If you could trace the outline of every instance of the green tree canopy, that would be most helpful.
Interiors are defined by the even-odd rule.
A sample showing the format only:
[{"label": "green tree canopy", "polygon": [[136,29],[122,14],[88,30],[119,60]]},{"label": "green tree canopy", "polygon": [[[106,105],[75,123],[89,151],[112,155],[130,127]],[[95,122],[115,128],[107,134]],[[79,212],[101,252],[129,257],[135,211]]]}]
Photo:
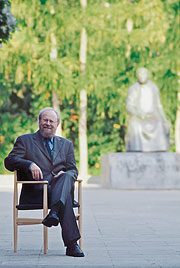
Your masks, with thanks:
[{"label": "green tree canopy", "polygon": [[7,42],[8,39],[11,38],[11,32],[12,34],[15,30],[16,21],[15,17],[11,14],[10,9],[10,2],[7,0],[0,0],[0,47],[2,46],[1,44]]},{"label": "green tree canopy", "polygon": [[[138,67],[147,67],[152,75],[152,79],[159,87],[162,101],[165,112],[172,125],[171,132],[171,140],[174,141],[174,127],[177,104],[178,81],[180,74],[178,67],[178,14],[179,4],[177,0],[120,0],[110,0],[106,2],[102,0],[89,0],[86,10],[82,11],[79,1],[57,0],[30,0],[26,1],[14,0],[12,4],[12,12],[17,19],[19,31],[14,33],[11,42],[3,46],[0,51],[0,92],[1,96],[0,103],[0,122],[1,126],[0,143],[2,159],[10,149],[17,135],[36,130],[37,126],[35,120],[39,109],[52,104],[52,91],[56,92],[61,107],[63,126],[63,135],[73,140],[78,161],[78,129],[79,107],[79,91],[84,88],[88,91],[88,143],[90,172],[98,173],[101,154],[125,150],[125,136],[127,123],[126,100],[129,86],[135,82],[135,73]],[[88,44],[86,74],[82,77],[80,73],[79,53],[80,45],[80,33],[83,25],[86,29],[88,36]],[[50,57],[52,50],[52,35],[56,37],[57,58],[52,61]],[[171,143],[171,152],[175,146]]]}]

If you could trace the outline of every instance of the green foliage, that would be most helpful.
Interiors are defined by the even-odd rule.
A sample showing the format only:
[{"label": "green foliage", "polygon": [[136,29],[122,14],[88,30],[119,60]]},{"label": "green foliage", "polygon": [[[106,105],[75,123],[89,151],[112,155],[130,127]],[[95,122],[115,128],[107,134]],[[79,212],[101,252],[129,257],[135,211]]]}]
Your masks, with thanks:
[{"label": "green foliage", "polygon": [[11,38],[11,32],[12,34],[15,30],[16,20],[12,14],[11,15],[10,8],[10,2],[7,0],[0,0],[0,43],[0,47],[2,46],[1,44],[4,43],[6,43],[9,38]]},{"label": "green foliage", "polygon": [[[152,75],[151,79],[157,84],[160,90],[161,100],[167,117],[171,122],[171,140],[174,141],[174,128],[177,105],[178,82],[180,74],[178,67],[178,46],[179,42],[178,29],[178,14],[179,4],[177,0],[110,0],[106,2],[102,0],[89,0],[85,11],[81,8],[80,1],[56,0],[13,0],[12,5],[12,11],[18,22],[19,31],[14,34],[10,43],[5,45],[0,51],[0,121],[1,125],[0,136],[0,147],[2,160],[7,155],[16,137],[21,134],[37,130],[36,117],[40,109],[46,106],[52,106],[52,91],[57,93],[61,110],[63,136],[72,140],[74,144],[77,163],[79,158],[78,146],[79,94],[80,89],[86,89],[88,94],[88,108],[87,115],[89,162],[90,172],[98,173],[100,169],[100,159],[102,154],[125,150],[125,136],[127,124],[126,100],[129,86],[136,81],[135,74],[138,67],[147,67]],[[86,28],[88,36],[87,63],[85,76],[80,75],[79,51],[80,47],[80,36],[82,27]],[[53,61],[50,57],[52,46],[52,34],[56,39],[57,57]],[[174,142],[169,150],[174,151]],[[1,163],[0,172],[5,172]]]}]

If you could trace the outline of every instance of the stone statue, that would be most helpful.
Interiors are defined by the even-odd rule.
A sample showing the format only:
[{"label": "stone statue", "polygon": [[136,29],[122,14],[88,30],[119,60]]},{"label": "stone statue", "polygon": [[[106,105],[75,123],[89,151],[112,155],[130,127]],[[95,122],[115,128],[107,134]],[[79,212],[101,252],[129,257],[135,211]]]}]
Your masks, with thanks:
[{"label": "stone statue", "polygon": [[141,151],[145,152],[162,151],[168,151],[169,145],[169,138],[170,122],[167,120],[160,101],[159,91],[158,88],[152,81],[148,80],[149,76],[149,71],[145,68],[139,68],[136,73],[138,81],[129,88],[126,107],[129,114],[129,118],[127,131],[126,138],[126,151]]}]

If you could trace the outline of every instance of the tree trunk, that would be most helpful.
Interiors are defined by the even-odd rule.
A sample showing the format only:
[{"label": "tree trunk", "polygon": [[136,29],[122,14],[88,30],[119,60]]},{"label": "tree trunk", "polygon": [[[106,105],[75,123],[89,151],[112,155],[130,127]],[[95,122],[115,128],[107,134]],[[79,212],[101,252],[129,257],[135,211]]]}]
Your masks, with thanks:
[{"label": "tree trunk", "polygon": [[[86,91],[87,90],[83,89],[80,92],[80,108],[79,129],[79,141],[80,161],[80,165],[79,169],[80,177],[82,177],[85,182],[86,183],[87,183],[88,177],[88,156],[87,135],[87,96]],[[86,63],[87,40],[87,36],[85,28],[82,28],[81,36],[80,53],[81,74],[83,76],[85,75]],[[85,0],[80,0],[81,5],[82,9],[85,9],[87,5],[87,1]]]},{"label": "tree trunk", "polygon": [[175,130],[175,142],[176,152],[179,153],[180,153],[180,92],[178,92],[178,106],[176,115]]},{"label": "tree trunk", "polygon": [[87,4],[87,0],[80,0],[81,7],[84,9],[86,8]]},{"label": "tree trunk", "polygon": [[[52,61],[56,59],[57,59],[57,53],[56,42],[56,38],[54,34],[55,33],[51,33],[51,43],[50,60]],[[58,98],[56,93],[53,89],[52,96],[52,104],[54,109],[60,114],[60,107],[58,102]],[[61,136],[61,121],[56,131],[56,135]],[[51,12],[54,12],[54,10],[55,9],[51,8]]]},{"label": "tree trunk", "polygon": [[[60,107],[58,101],[58,100],[56,92],[53,91],[52,94],[52,101],[54,110],[58,112],[60,115]],[[56,135],[59,136],[61,136],[61,121],[56,131]]]},{"label": "tree trunk", "polygon": [[88,176],[88,158],[87,139],[86,129],[87,123],[86,118],[87,104],[87,99],[86,90],[81,90],[80,93],[80,109],[79,128],[79,139],[80,157],[80,168],[79,166],[80,171],[80,175],[85,181],[86,183]]}]

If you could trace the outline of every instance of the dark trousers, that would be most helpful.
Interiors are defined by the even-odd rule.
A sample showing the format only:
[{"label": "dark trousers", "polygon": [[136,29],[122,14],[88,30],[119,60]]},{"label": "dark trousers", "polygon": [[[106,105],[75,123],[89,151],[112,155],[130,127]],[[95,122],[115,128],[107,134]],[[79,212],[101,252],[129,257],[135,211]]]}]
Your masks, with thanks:
[{"label": "dark trousers", "polygon": [[62,230],[62,236],[64,243],[66,247],[70,242],[74,242],[80,239],[80,235],[75,216],[73,208],[72,199],[71,192],[72,194],[72,188],[74,191],[74,180],[71,175],[67,174],[69,173],[64,173],[57,178],[52,181],[49,189],[50,193],[50,201],[51,207],[60,201],[64,204],[64,215],[63,219],[60,223]]}]

